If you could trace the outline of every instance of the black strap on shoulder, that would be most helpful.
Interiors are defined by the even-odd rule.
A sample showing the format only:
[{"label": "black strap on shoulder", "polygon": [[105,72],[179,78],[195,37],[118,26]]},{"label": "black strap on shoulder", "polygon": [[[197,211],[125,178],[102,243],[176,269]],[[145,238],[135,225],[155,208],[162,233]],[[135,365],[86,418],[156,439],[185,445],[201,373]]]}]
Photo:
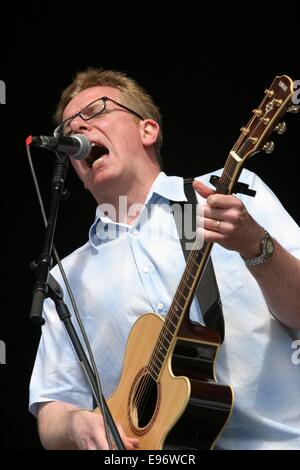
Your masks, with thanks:
[{"label": "black strap on shoulder", "polygon": [[[196,291],[196,295],[200,306],[204,322],[209,327],[216,330],[220,336],[221,341],[223,342],[225,334],[225,329],[224,320],[220,295],[215,275],[211,256],[209,256],[206,266]],[[197,200],[195,191],[192,185],[193,179],[188,178],[184,180],[184,189],[187,199],[188,204],[192,205],[192,232],[195,233],[196,227],[196,210]],[[187,260],[189,252],[186,248],[191,241],[186,239],[186,233],[191,233],[183,227],[179,227],[179,217],[174,216],[185,259]],[[181,217],[182,224],[183,226],[187,217]],[[186,204],[184,201],[182,204]]]}]

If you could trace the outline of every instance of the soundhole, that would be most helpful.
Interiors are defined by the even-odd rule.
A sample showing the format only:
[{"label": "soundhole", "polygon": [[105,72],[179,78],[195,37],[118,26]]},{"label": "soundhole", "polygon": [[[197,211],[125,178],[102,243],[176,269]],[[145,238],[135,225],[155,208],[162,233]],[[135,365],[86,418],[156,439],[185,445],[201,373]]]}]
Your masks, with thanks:
[{"label": "soundhole", "polygon": [[141,428],[145,428],[151,421],[155,414],[157,410],[158,396],[158,389],[157,382],[152,378],[150,374],[145,373],[138,378],[132,391],[131,397],[131,417],[132,423],[134,427]]}]

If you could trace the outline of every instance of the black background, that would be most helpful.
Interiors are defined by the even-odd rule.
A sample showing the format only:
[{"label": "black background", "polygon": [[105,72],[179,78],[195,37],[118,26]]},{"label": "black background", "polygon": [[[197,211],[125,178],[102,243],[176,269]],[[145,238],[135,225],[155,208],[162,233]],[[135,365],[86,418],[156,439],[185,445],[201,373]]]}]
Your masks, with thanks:
[{"label": "black background", "polygon": [[[7,365],[0,365],[1,391],[1,449],[40,449],[35,420],[27,411],[28,386],[39,336],[38,329],[29,325],[28,319],[34,277],[28,265],[42,250],[43,226],[26,157],[25,138],[29,135],[51,135],[53,128],[52,117],[59,95],[77,71],[92,66],[121,70],[138,80],[152,95],[162,112],[164,125],[164,170],[169,174],[195,176],[223,166],[229,152],[239,135],[239,128],[248,122],[253,108],[261,102],[265,88],[270,85],[276,75],[286,74],[300,80],[298,27],[300,14],[295,4],[287,3],[279,8],[262,2],[243,8],[192,3],[177,7],[156,3],[105,7],[101,4],[69,5],[67,13],[62,14],[62,4],[51,2],[35,6],[27,3],[25,8],[15,5],[4,13],[2,20],[8,28],[1,33],[1,56],[0,79],[7,83],[7,104],[0,106],[1,129],[2,195],[1,200],[2,256],[0,338],[7,345]],[[276,151],[269,156],[261,154],[248,161],[246,167],[258,173],[280,198],[291,215],[300,223],[298,204],[299,115],[287,117],[288,131],[276,140]],[[72,196],[62,205],[58,221],[55,242],[60,254],[64,256],[86,241],[89,226],[93,220],[95,204],[71,170],[66,181]],[[46,206],[49,200],[49,189],[54,159],[51,153],[33,149],[32,154]]]}]

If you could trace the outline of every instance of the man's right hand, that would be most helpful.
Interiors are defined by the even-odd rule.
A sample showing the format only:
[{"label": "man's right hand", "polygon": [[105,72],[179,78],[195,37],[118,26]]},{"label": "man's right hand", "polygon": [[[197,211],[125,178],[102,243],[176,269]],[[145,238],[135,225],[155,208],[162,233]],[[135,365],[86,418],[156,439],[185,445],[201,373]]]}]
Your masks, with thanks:
[{"label": "man's right hand", "polygon": [[[70,438],[76,445],[77,449],[82,450],[109,450],[109,448],[106,436],[102,414],[86,410],[75,410],[70,412],[69,431]],[[121,425],[117,423],[117,427],[121,438],[126,449],[131,450],[137,449],[139,443],[138,439],[129,437],[126,436]]]},{"label": "man's right hand", "polygon": [[[57,450],[61,449],[84,450],[109,450],[102,415],[98,413],[87,410],[79,409],[73,405],[57,401],[41,404],[38,413],[38,422],[40,438],[43,446],[47,449]],[[117,426],[122,440],[126,449],[131,450],[138,449],[139,445],[138,439],[126,436],[122,427],[117,422]]]}]

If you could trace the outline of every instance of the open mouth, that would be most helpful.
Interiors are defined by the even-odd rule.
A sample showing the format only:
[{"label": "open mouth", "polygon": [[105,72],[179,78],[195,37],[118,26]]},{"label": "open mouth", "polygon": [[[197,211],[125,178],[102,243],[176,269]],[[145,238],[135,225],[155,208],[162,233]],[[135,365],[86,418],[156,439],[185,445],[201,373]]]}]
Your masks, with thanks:
[{"label": "open mouth", "polygon": [[94,162],[105,155],[109,154],[109,152],[108,148],[99,144],[92,143],[92,148],[90,153],[88,156],[85,160],[86,163],[89,168],[92,168]]}]

